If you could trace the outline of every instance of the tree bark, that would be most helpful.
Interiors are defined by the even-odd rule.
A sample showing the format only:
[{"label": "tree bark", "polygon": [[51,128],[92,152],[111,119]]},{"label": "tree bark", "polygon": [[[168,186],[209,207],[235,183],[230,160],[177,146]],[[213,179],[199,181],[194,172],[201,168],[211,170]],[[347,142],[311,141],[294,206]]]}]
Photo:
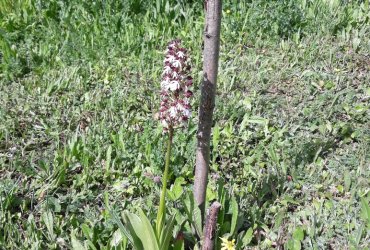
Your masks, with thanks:
[{"label": "tree bark", "polygon": [[202,250],[214,250],[214,239],[216,235],[217,223],[217,219],[219,211],[221,207],[220,203],[216,201],[211,206],[208,213],[204,231],[204,236]]},{"label": "tree bark", "polygon": [[205,0],[206,17],[204,35],[204,41],[203,74],[204,74],[203,83],[201,89],[201,100],[199,110],[199,118],[197,138],[196,163],[195,171],[194,194],[195,201],[202,212],[202,222],[204,217],[206,193],[210,158],[210,139],[211,133],[213,112],[215,104],[215,97],[218,67],[220,40],[221,11],[222,9],[222,0]]}]

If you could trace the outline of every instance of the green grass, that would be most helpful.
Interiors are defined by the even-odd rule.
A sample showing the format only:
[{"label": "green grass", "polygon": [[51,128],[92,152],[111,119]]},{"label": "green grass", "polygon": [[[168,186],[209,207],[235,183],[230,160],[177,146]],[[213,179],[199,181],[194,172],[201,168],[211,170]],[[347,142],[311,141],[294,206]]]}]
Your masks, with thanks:
[{"label": "green grass", "polygon": [[[194,117],[185,131],[175,136],[171,183],[180,177],[184,178],[184,189],[191,189],[195,159],[196,127],[202,62],[203,6],[197,1],[94,1],[44,1],[2,0],[0,7],[0,249],[69,249],[76,246],[77,239],[92,249],[110,249],[119,232],[107,208],[112,207],[118,211],[142,206],[154,219],[160,190],[149,176],[161,175],[164,163],[165,141],[155,115],[159,107],[159,84],[164,50],[167,42],[176,37],[181,38],[189,49],[192,57],[195,82]],[[252,226],[255,233],[246,249],[268,249],[285,245],[288,249],[347,249],[369,249],[370,227],[369,203],[370,199],[370,12],[369,1],[304,1],[225,1],[223,11],[219,76],[212,144],[211,173],[225,179],[227,190],[236,196],[244,216],[241,220],[246,230]],[[210,179],[208,200],[215,198],[216,180]],[[175,199],[169,206],[179,206],[181,199]]]}]

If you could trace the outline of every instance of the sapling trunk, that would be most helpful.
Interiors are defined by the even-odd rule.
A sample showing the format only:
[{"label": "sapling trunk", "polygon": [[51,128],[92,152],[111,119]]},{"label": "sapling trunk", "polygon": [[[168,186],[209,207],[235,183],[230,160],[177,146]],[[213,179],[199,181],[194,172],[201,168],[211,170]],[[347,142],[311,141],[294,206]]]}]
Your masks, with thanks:
[{"label": "sapling trunk", "polygon": [[162,189],[160,198],[160,202],[157,216],[157,220],[156,229],[157,235],[159,238],[165,221],[166,208],[165,210],[165,200],[167,188],[167,183],[169,171],[169,167],[171,154],[172,141],[173,135],[173,129],[174,128],[170,127],[168,133],[167,149],[165,163],[165,168],[162,180]]},{"label": "sapling trunk", "polygon": [[202,250],[213,250],[215,241],[217,225],[217,219],[219,211],[221,207],[220,203],[216,201],[211,206],[208,213],[205,226],[204,229],[204,233]]},{"label": "sapling trunk", "polygon": [[210,141],[212,122],[213,112],[215,104],[215,96],[218,68],[219,51],[220,41],[220,30],[222,2],[221,0],[206,0],[206,18],[204,36],[204,45],[203,72],[204,76],[201,91],[201,100],[199,110],[199,118],[197,139],[198,138],[196,154],[195,180],[194,185],[194,197],[197,204],[200,208],[202,212],[202,220],[204,219],[205,203],[209,167],[210,155]]}]

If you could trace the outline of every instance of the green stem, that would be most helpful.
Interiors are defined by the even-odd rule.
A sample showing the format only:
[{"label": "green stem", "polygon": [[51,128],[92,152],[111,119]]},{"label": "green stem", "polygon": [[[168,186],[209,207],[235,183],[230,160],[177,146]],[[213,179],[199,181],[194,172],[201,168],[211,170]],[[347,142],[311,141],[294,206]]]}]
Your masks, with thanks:
[{"label": "green stem", "polygon": [[167,183],[169,168],[171,152],[172,141],[173,135],[173,128],[169,127],[169,134],[167,148],[165,163],[165,169],[162,181],[162,189],[160,198],[159,211],[158,209],[157,220],[156,229],[157,233],[157,237],[160,238],[161,233],[165,219],[166,210],[165,209],[165,200],[167,187]]}]

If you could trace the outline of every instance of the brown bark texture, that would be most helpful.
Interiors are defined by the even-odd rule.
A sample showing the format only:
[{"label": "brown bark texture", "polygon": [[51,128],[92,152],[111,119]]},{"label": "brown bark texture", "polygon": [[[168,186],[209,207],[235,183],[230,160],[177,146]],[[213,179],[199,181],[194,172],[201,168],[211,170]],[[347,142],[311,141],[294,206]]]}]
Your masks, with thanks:
[{"label": "brown bark texture", "polygon": [[202,250],[214,250],[214,245],[216,233],[217,225],[217,219],[219,211],[221,207],[221,205],[219,202],[215,201],[211,206],[208,213],[205,226],[204,232],[204,236]]},{"label": "brown bark texture", "polygon": [[208,176],[210,156],[210,142],[212,123],[213,112],[215,104],[215,97],[218,67],[220,40],[221,10],[222,10],[222,0],[206,0],[206,17],[204,35],[204,42],[203,73],[204,77],[201,89],[201,100],[199,110],[199,118],[197,138],[196,161],[195,173],[194,192],[194,197],[197,204],[201,209],[203,216],[205,209],[205,202]]}]

